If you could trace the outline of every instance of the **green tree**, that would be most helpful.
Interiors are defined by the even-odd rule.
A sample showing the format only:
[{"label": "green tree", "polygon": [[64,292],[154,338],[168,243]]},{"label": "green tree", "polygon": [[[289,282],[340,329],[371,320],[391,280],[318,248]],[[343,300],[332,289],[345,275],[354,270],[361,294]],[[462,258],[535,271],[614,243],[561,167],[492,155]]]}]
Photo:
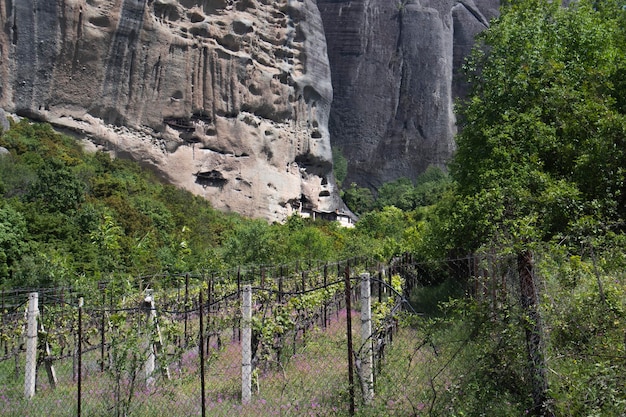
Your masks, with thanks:
[{"label": "green tree", "polygon": [[351,211],[357,215],[360,215],[372,210],[374,206],[374,198],[372,192],[367,188],[359,187],[356,183],[352,183],[349,188],[343,191],[342,198],[345,203]]},{"label": "green tree", "polygon": [[416,207],[430,206],[438,202],[442,197],[444,193],[448,188],[450,184],[450,178],[448,174],[440,168],[430,165],[416,180],[415,187],[413,193],[413,200]]},{"label": "green tree", "polygon": [[[626,116],[618,104],[623,93],[615,83],[624,69],[624,30],[620,26],[626,12],[623,1],[600,1],[580,0],[563,9],[558,2],[544,0],[518,0],[503,8],[501,15],[480,38],[480,48],[475,49],[467,65],[472,92],[458,108],[460,132],[457,138],[458,151],[451,167],[455,188],[438,207],[439,219],[431,228],[446,242],[445,249],[468,251],[490,249],[515,252],[520,275],[520,325],[526,333],[527,362],[525,374],[529,382],[507,393],[506,383],[492,384],[496,389],[473,406],[510,394],[527,403],[533,415],[553,415],[554,389],[550,392],[542,345],[543,333],[531,269],[529,250],[543,242],[570,240],[578,243],[593,228],[623,231],[626,212],[626,191],[624,183]],[[523,349],[517,344],[499,361],[504,366],[514,365],[505,357],[522,356]],[[488,383],[503,381],[500,376],[491,374]]]},{"label": "green tree", "polygon": [[585,216],[607,223],[621,224],[626,212],[624,133],[626,129],[626,116],[617,104],[624,91],[617,91],[613,81],[625,68],[623,31],[618,24],[625,12],[617,1],[604,1],[601,8],[594,8],[594,2],[582,0],[566,8],[546,0],[519,0],[503,8],[501,17],[480,37],[482,47],[476,48],[467,66],[472,92],[458,108],[461,128],[457,139],[458,149],[451,170],[456,183],[455,195],[439,210],[447,220],[441,230],[454,237],[450,246],[473,250],[486,243],[498,241],[505,245],[522,245],[573,232],[577,221]]},{"label": "green tree", "polygon": [[348,164],[347,160],[341,151],[341,149],[337,147],[332,147],[333,169],[339,188],[347,176]]},{"label": "green tree", "polygon": [[75,210],[84,200],[85,184],[76,177],[70,169],[63,161],[56,159],[51,159],[44,165],[39,168],[37,174],[37,178],[31,186],[28,195],[30,200],[39,202],[47,210],[53,212],[64,212],[68,210]]},{"label": "green tree", "polygon": [[285,225],[278,226],[279,230],[275,232],[275,239],[281,242],[282,253],[277,261],[286,262],[291,262],[295,260],[305,261],[320,260],[330,260],[334,255],[334,250],[332,236],[328,234],[316,223],[295,215],[290,217]]},{"label": "green tree", "polygon": [[20,197],[26,195],[32,184],[36,179],[36,175],[33,171],[33,169],[23,164],[18,163],[15,158],[9,155],[0,156],[0,195],[4,195],[5,198]]},{"label": "green tree", "polygon": [[252,220],[237,224],[226,240],[223,247],[225,260],[232,266],[251,264],[256,265],[269,264],[273,263],[275,252],[275,242],[271,228],[264,220]]},{"label": "green tree", "polygon": [[394,206],[386,206],[382,210],[369,212],[362,216],[355,228],[358,233],[372,239],[370,245],[375,247],[372,253],[382,260],[388,260],[393,256],[401,254],[409,249],[408,243],[404,238],[408,236],[415,237],[412,233],[406,234],[417,227],[416,223],[410,213],[404,211]]},{"label": "green tree", "polygon": [[23,216],[9,205],[0,206],[0,283],[4,284],[11,278],[14,268],[21,258],[27,251],[28,246],[26,242],[27,232],[26,222]]},{"label": "green tree", "polygon": [[112,271],[119,263],[121,246],[120,241],[122,237],[123,230],[115,221],[113,217],[108,213],[104,213],[100,222],[96,229],[90,233],[90,238],[93,245],[98,249],[99,257],[99,265],[102,270],[107,272]]},{"label": "green tree", "polygon": [[415,207],[414,194],[414,187],[412,181],[407,178],[399,178],[397,180],[383,184],[378,190],[378,194],[376,199],[375,206],[378,209],[388,206],[393,206],[403,210],[410,210]]}]

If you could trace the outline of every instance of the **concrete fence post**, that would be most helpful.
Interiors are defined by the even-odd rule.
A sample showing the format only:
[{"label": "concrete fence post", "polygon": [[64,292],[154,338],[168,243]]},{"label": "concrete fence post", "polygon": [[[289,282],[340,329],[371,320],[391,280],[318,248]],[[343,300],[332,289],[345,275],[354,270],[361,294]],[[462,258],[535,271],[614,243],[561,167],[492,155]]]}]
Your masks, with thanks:
[{"label": "concrete fence post", "polygon": [[373,400],[374,394],[374,388],[372,366],[373,361],[372,342],[372,325],[371,302],[371,285],[369,272],[361,274],[361,337],[363,345],[361,351],[361,380],[363,396],[363,400],[365,404],[369,404]]},{"label": "concrete fence post", "polygon": [[25,372],[25,395],[26,399],[30,399],[35,395],[36,373],[37,358],[38,332],[37,320],[39,312],[38,307],[38,292],[29,293],[27,313],[26,355]]},{"label": "concrete fence post", "polygon": [[145,347],[145,351],[147,355],[146,361],[144,366],[145,374],[145,383],[147,387],[154,383],[154,379],[152,375],[155,369],[156,361],[156,357],[153,338],[156,313],[155,305],[153,295],[153,291],[149,289],[145,290],[146,295],[144,299],[144,309],[146,310]]},{"label": "concrete fence post", "polygon": [[242,403],[247,404],[251,401],[252,391],[252,347],[251,349],[252,333],[251,325],[252,317],[252,291],[250,285],[245,285],[243,289],[242,298],[242,334],[241,338],[242,356]]},{"label": "concrete fence post", "polygon": [[77,365],[77,417],[81,417],[82,413],[82,343],[83,339],[82,318],[84,303],[84,298],[80,297],[78,301],[78,326],[76,347]]}]

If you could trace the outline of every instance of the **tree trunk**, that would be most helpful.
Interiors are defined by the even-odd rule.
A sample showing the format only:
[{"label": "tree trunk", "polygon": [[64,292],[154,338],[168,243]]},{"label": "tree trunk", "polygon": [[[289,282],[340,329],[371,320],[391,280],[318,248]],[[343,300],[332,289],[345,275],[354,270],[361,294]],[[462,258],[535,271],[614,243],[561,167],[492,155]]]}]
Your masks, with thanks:
[{"label": "tree trunk", "polygon": [[520,282],[521,303],[523,310],[525,326],[526,342],[529,361],[529,372],[531,380],[533,404],[532,415],[539,416],[554,416],[551,406],[551,402],[548,397],[548,386],[544,353],[543,334],[543,330],[538,309],[538,295],[534,280],[533,257],[531,251],[526,251],[518,254],[518,267]]}]

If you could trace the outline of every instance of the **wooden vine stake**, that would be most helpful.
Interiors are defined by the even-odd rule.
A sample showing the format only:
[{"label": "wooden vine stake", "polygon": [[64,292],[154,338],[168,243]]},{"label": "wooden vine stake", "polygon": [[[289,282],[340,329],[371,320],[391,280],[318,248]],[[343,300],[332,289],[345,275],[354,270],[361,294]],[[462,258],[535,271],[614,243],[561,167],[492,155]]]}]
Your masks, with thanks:
[{"label": "wooden vine stake", "polygon": [[[55,369],[52,362],[50,345],[46,337],[45,346],[44,344],[45,354],[44,363],[48,378],[51,387],[56,388],[58,382],[58,378],[57,378]],[[41,334],[45,334],[45,330],[42,322],[40,326]]]}]

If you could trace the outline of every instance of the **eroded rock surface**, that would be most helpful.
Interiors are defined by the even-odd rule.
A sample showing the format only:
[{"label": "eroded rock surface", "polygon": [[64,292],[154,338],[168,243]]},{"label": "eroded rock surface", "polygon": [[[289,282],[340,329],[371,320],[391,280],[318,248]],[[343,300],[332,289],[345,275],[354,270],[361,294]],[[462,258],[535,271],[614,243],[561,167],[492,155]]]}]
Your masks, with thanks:
[{"label": "eroded rock surface", "polygon": [[159,171],[169,181],[208,198],[216,208],[279,221],[290,213],[292,205],[302,201],[327,212],[342,207],[332,174],[328,120],[332,91],[322,20],[314,0],[0,0],[0,108],[82,132],[114,152],[125,154]]},{"label": "eroded rock surface", "polygon": [[466,87],[458,76],[463,60],[473,45],[476,34],[485,29],[498,10],[500,0],[317,0],[323,18],[328,42],[334,92],[334,99],[329,126],[333,142],[340,147],[349,162],[347,182],[355,182],[375,188],[386,182],[402,177],[415,178],[430,165],[445,166],[454,151],[455,118],[453,112],[454,99],[466,93]]},{"label": "eroded rock surface", "polygon": [[10,127],[10,126],[9,122],[3,110],[0,107],[0,132],[8,130]]}]

